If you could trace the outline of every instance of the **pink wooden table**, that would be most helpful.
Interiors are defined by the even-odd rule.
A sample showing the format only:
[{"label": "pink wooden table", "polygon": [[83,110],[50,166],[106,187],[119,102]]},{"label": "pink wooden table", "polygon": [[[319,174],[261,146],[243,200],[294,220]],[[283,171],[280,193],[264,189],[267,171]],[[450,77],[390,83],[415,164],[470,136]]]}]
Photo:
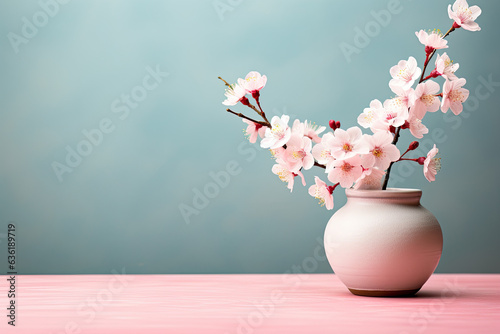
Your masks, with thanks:
[{"label": "pink wooden table", "polygon": [[0,303],[2,311],[0,333],[46,333],[50,334],[73,333],[235,333],[239,334],[264,333],[389,333],[401,334],[420,333],[500,333],[500,275],[434,275],[414,298],[385,298],[353,296],[333,274],[236,275],[120,275],[117,271],[115,275],[72,275],[16,276],[16,327],[8,326],[6,277],[2,276]]}]

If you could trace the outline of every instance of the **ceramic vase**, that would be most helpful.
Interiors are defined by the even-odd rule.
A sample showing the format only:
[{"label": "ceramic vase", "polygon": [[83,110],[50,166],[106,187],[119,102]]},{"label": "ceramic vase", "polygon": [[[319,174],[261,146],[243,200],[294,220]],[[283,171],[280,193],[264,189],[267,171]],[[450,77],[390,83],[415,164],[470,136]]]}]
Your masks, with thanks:
[{"label": "ceramic vase", "polygon": [[438,264],[442,251],[443,241],[441,228],[435,216],[420,204],[421,190],[413,189],[364,190],[346,189],[347,203],[332,216],[327,225],[324,238],[326,255],[333,270],[337,276],[353,294],[365,296],[408,296],[417,293],[434,271]]}]

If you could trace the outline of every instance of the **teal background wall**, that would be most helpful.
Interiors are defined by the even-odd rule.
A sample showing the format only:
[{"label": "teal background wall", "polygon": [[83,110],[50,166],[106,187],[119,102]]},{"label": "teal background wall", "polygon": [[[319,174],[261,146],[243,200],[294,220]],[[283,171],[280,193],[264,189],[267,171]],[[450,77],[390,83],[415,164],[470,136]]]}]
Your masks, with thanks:
[{"label": "teal background wall", "polygon": [[[114,269],[134,273],[279,273],[305,269],[312,272],[330,272],[329,265],[317,253],[326,223],[333,212],[318,206],[305,187],[297,186],[292,195],[271,171],[272,162],[267,151],[245,142],[242,121],[224,111],[224,85],[217,79],[219,75],[232,82],[254,69],[268,76],[268,84],[262,92],[261,103],[269,115],[289,114],[293,118],[307,119],[326,125],[332,117],[347,127],[355,125],[357,116],[375,97],[381,100],[391,97],[389,68],[401,60],[415,55],[421,67],[425,52],[413,33],[420,29],[448,29],[452,23],[447,14],[448,1],[300,1],[296,0],[146,1],[72,1],[62,4],[49,1],[0,2],[0,272],[6,272],[6,232],[9,221],[17,224],[18,274],[109,273]],[[437,272],[500,272],[499,175],[500,158],[497,132],[500,122],[499,1],[473,1],[484,10],[478,21],[482,32],[455,31],[449,38],[448,54],[461,65],[457,75],[465,78],[472,97],[459,117],[446,117],[440,112],[426,116],[425,123],[433,132],[425,137],[439,145],[443,166],[435,183],[428,184],[419,168],[402,164],[395,171],[392,186],[419,188],[424,190],[423,204],[438,217],[444,231],[445,247]],[[179,207],[192,206],[197,194],[212,182],[211,174],[229,168],[234,174],[223,188],[212,189],[214,197],[198,203],[197,211],[184,220]],[[344,193],[336,190],[334,207],[339,208],[346,202]],[[377,24],[378,12],[389,9],[397,10]],[[358,50],[347,57],[340,48],[347,43]],[[55,162],[66,166],[59,178],[53,168]],[[86,153],[81,159],[67,156],[72,150]],[[368,28],[371,36],[364,40],[355,37]],[[313,182],[313,173],[305,173],[308,186]],[[406,134],[401,143],[410,142]],[[242,105],[235,110],[247,111]]]}]

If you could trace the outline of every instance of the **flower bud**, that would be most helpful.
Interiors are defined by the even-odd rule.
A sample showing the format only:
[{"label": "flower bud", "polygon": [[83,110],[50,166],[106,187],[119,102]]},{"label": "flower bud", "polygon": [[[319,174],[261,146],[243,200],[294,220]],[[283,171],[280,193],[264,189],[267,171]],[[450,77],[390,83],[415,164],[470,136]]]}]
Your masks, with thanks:
[{"label": "flower bud", "polygon": [[252,92],[252,97],[257,101],[258,101],[260,96],[260,92],[257,90]]},{"label": "flower bud", "polygon": [[433,69],[429,75],[429,77],[434,78],[438,77],[442,75],[442,73],[440,73],[435,69]]},{"label": "flower bud", "polygon": [[340,122],[338,121],[334,121],[333,119],[329,121],[329,125],[332,130],[334,131],[338,128],[340,128]]},{"label": "flower bud", "polygon": [[250,102],[249,101],[247,97],[243,96],[240,100],[240,101],[243,105],[248,106]]},{"label": "flower bud", "polygon": [[408,150],[415,150],[417,147],[418,149],[419,143],[418,141],[414,141],[412,142],[411,142],[408,148]]}]

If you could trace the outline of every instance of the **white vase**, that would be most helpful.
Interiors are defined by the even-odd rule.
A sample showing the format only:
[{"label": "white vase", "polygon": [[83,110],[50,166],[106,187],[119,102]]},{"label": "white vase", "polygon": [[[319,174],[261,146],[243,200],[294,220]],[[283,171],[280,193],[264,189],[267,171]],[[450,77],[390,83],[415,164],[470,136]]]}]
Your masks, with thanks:
[{"label": "white vase", "polygon": [[346,189],[347,203],[332,216],[327,225],[324,238],[326,255],[334,272],[353,294],[367,296],[396,296],[413,295],[421,288],[437,267],[442,251],[443,240],[440,226],[433,214],[420,205],[421,190],[410,189],[363,190]]}]

